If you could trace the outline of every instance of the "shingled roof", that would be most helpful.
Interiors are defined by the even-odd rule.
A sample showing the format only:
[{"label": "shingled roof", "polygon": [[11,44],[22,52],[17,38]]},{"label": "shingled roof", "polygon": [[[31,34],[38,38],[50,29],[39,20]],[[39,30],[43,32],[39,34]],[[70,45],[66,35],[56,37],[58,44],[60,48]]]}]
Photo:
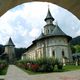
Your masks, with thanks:
[{"label": "shingled roof", "polygon": [[67,36],[59,27],[57,24],[52,33],[52,35],[58,36],[56,35],[62,35],[60,36],[64,35],[62,36]]},{"label": "shingled roof", "polygon": [[15,46],[11,38],[9,38],[9,40],[5,46]]},{"label": "shingled roof", "polygon": [[52,19],[54,22],[54,19],[51,14],[49,9],[48,7],[48,12],[46,17],[45,20],[45,21],[49,19]]},{"label": "shingled roof", "polygon": [[40,39],[44,37],[45,36],[43,32],[42,32],[38,38],[36,39]]},{"label": "shingled roof", "polygon": [[[48,34],[41,33],[41,34],[38,38],[33,41],[34,42],[45,38],[54,37],[65,37],[69,40],[68,41],[72,39],[72,38],[64,33],[60,28],[57,23],[57,21],[55,26],[53,23],[51,23],[53,24],[49,23],[43,27],[45,28],[47,26],[48,27],[53,26],[51,27],[56,26],[54,27],[53,32],[52,32]],[[49,9],[48,7],[48,11],[47,16],[46,15],[45,21],[50,20],[54,21],[54,19],[51,14]]]},{"label": "shingled roof", "polygon": [[72,38],[66,34],[60,29],[58,25],[56,25],[52,33],[53,34],[44,35],[44,33],[40,33],[42,34],[35,40],[32,42],[39,40],[50,37],[65,37],[69,39],[67,40],[71,40]]}]

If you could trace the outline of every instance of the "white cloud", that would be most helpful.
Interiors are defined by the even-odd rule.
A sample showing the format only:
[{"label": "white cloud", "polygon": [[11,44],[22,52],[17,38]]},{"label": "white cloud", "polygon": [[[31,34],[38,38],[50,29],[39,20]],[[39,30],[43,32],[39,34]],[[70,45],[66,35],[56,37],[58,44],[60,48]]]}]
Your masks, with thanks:
[{"label": "white cloud", "polygon": [[29,32],[29,34],[30,36],[35,38],[40,34],[40,30],[36,28],[34,28],[30,31],[32,32]]},{"label": "white cloud", "polygon": [[48,6],[49,5],[52,16],[58,21],[58,24],[64,32],[74,37],[75,36],[80,35],[80,28],[79,30],[80,25],[80,21],[74,16],[69,12],[66,10],[62,8],[57,6],[50,3],[44,2],[45,3],[39,2],[41,3],[35,2],[30,2],[32,3],[28,3],[22,4],[22,8],[21,5],[19,8],[19,6],[13,9],[12,9],[3,15],[0,19],[0,43],[5,44],[9,37],[11,36],[13,40],[16,43],[14,44],[18,46],[16,47],[21,47],[22,45],[22,47],[26,46],[30,44],[32,40],[39,36],[39,35],[41,31],[41,27],[42,29],[45,24],[45,21],[44,20],[47,14]]},{"label": "white cloud", "polygon": [[80,36],[80,29],[76,32],[75,36]]}]

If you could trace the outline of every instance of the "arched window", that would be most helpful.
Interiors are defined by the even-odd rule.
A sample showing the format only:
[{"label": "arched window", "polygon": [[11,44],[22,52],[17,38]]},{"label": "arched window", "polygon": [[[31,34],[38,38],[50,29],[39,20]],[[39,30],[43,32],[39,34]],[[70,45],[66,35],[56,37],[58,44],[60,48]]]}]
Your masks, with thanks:
[{"label": "arched window", "polygon": [[56,57],[55,56],[55,51],[53,49],[52,54],[52,56]]},{"label": "arched window", "polygon": [[49,34],[49,29],[48,32]]},{"label": "arched window", "polygon": [[62,52],[62,57],[66,56],[65,55],[63,49]]},{"label": "arched window", "polygon": [[51,29],[51,32],[53,32],[53,29]]}]

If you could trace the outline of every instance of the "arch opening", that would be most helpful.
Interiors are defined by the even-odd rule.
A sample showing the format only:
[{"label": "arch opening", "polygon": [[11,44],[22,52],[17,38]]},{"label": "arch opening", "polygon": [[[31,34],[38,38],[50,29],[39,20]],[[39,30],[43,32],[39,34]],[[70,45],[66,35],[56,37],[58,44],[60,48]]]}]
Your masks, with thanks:
[{"label": "arch opening", "polygon": [[[62,8],[62,9],[57,6],[58,10],[55,9],[54,6],[56,6],[56,5],[53,6],[53,4],[49,3],[46,5],[45,8],[44,7],[40,5],[40,9],[38,9],[38,6],[36,7],[36,5],[35,5],[35,8],[33,8],[33,10],[31,10],[31,8],[29,6],[26,6],[26,3],[25,4],[23,4],[25,6],[26,11],[23,11],[21,12],[21,10],[20,9],[25,10],[23,9],[23,6],[20,8],[18,7],[18,8],[15,8],[15,10],[10,9],[13,11],[9,11],[10,13],[7,12],[7,13],[9,16],[8,16],[7,17],[4,15],[1,18],[3,17],[5,20],[3,20],[2,19],[0,21],[4,22],[1,25],[3,25],[4,24],[4,26],[1,26],[5,28],[6,25],[6,29],[8,29],[9,28],[10,29],[10,32],[9,32],[9,30],[7,30],[5,32],[7,32],[6,34],[8,35],[8,37],[7,38],[5,37],[7,41],[8,37],[10,37],[13,36],[13,40],[15,38],[16,34],[15,34],[16,32],[15,32],[16,31],[16,27],[19,27],[17,28],[18,32],[17,32],[19,35],[17,35],[16,40],[14,40],[17,45],[17,42],[16,42],[17,38],[20,38],[20,36],[22,41],[24,41],[24,42],[22,42],[23,45],[24,45],[23,43],[27,41],[27,39],[25,39],[25,41],[23,39],[25,35],[29,34],[32,39],[28,40],[29,43],[27,44],[30,45],[31,42],[36,37],[39,35],[40,32],[39,31],[45,25],[44,19],[46,17],[46,14],[47,14],[48,4],[50,5],[50,11],[51,11],[52,15],[56,19],[56,21],[58,21],[59,26],[62,27],[63,30],[64,30],[64,32],[69,33],[67,32],[68,30],[70,30],[70,33],[72,28],[70,29],[70,26],[72,27],[73,24],[74,26],[77,24],[77,22],[76,21],[78,21],[77,17],[76,20],[72,20],[68,18],[68,19],[64,17],[68,15],[65,15],[66,12],[64,13],[61,12],[64,10],[64,11],[67,11],[68,12],[68,11]],[[11,21],[10,24],[8,25],[5,24],[5,21],[9,22],[10,21]],[[31,6],[31,3],[35,3],[35,2],[31,2],[31,3],[29,3],[29,4],[27,3],[29,5]],[[71,22],[71,25],[70,26],[68,25],[67,24],[69,24],[69,22]],[[64,22],[64,24],[62,24],[64,20],[64,19],[67,20]],[[29,31],[26,29],[26,27],[30,29]],[[35,25],[35,26],[39,26],[35,28],[33,27]],[[11,20],[7,21],[8,18]],[[37,31],[38,35],[35,33]],[[17,16],[15,17],[14,15],[16,15],[17,14]],[[69,26],[69,29],[66,27]],[[73,15],[69,12],[69,14]],[[67,31],[64,30],[66,28]],[[67,25],[64,27],[65,24]],[[41,28],[38,27],[42,26]],[[32,31],[29,33],[30,30]],[[75,17],[75,16],[72,16],[72,17]],[[62,21],[62,22],[59,22],[59,21]],[[5,40],[2,40],[2,41],[5,41]],[[18,11],[16,9],[18,9]],[[59,11],[61,9],[61,11]],[[33,16],[32,14],[34,14]],[[32,22],[34,22],[33,24]],[[73,21],[74,23],[72,23]],[[29,32],[27,33],[27,31]],[[42,3],[42,2],[39,2]],[[46,3],[46,2],[43,2]],[[39,14],[39,15],[36,15]],[[39,18],[39,21],[38,21]],[[74,25],[75,22],[75,25]],[[31,25],[28,25],[31,24]],[[4,33],[4,32],[1,32]],[[38,2],[37,3],[38,4]],[[22,13],[24,13],[22,14]],[[15,14],[13,15],[13,14]],[[55,15],[55,14],[57,14]],[[69,17],[69,15],[68,16]],[[28,17],[28,16],[30,16]],[[14,22],[14,21],[16,21]],[[31,22],[31,21],[33,21]],[[68,21],[66,22],[66,21]],[[21,23],[23,23],[21,24]],[[12,25],[12,24],[14,24]],[[25,27],[23,28],[23,27]],[[4,29],[2,31],[3,31]],[[14,29],[12,30],[12,29]],[[13,30],[15,30],[13,31]],[[23,32],[23,31],[25,31]],[[8,34],[8,33],[10,33]],[[12,33],[14,33],[12,34]],[[37,35],[35,36],[35,35]],[[21,46],[23,46],[21,45]],[[32,6],[33,7],[33,6]],[[29,8],[29,9],[28,9]],[[63,10],[62,10],[63,9]],[[32,12],[31,11],[32,11]],[[44,14],[45,13],[45,14]],[[9,17],[10,16],[10,17]],[[12,17],[13,16],[13,17]],[[37,21],[38,21],[38,22]],[[72,21],[72,22],[71,21]],[[78,23],[79,23],[79,22]],[[37,24],[36,24],[37,23]],[[43,23],[43,24],[42,24]],[[24,24],[24,25],[23,25]],[[38,25],[39,24],[39,25]],[[12,26],[12,27],[11,27]],[[78,28],[77,28],[78,29]],[[38,30],[38,31],[37,31]],[[77,32],[77,31],[76,31]],[[19,33],[18,32],[19,32]],[[34,33],[33,32],[34,32]],[[23,33],[24,33],[24,34]],[[33,34],[32,34],[33,33]],[[73,34],[73,33],[72,33]],[[75,33],[74,33],[75,34]],[[4,34],[5,35],[5,34]],[[13,35],[14,34],[14,35]],[[23,34],[23,35],[22,34]],[[34,35],[34,36],[33,35]],[[23,36],[23,37],[22,36]],[[30,41],[30,42],[29,41]],[[21,42],[20,42],[21,43]],[[19,44],[18,44],[19,45]],[[26,46],[26,45],[25,46]]]},{"label": "arch opening", "polygon": [[[47,2],[52,2],[50,3],[56,4],[70,11],[74,14],[80,19],[80,9],[79,11],[80,7],[80,1],[78,0],[72,0],[74,1],[68,0],[63,1],[65,0],[47,0]],[[10,0],[5,1],[7,0],[3,1],[5,0],[1,0],[0,3],[1,4],[0,7],[0,16],[4,14],[5,12],[14,7],[23,3],[30,2],[29,0],[21,0],[23,1],[19,0],[15,1],[15,0],[14,1]],[[45,2],[45,0],[38,0],[41,1]],[[30,0],[33,1],[37,1],[35,0]],[[6,4],[6,5],[5,6],[5,4]]]}]

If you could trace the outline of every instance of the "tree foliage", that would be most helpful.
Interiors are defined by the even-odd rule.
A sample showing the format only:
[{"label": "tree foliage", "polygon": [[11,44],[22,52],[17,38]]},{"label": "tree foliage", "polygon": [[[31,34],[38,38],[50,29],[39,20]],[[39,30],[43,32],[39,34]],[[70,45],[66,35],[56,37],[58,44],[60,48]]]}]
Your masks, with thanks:
[{"label": "tree foliage", "polygon": [[4,51],[4,46],[2,45],[0,45],[0,56]]},{"label": "tree foliage", "polygon": [[15,48],[15,53],[16,57],[18,60],[21,59],[22,54],[26,52],[26,48]]},{"label": "tree foliage", "polygon": [[80,53],[80,45],[75,45],[74,47],[76,51],[76,53]]},{"label": "tree foliage", "polygon": [[75,53],[76,51],[75,47],[73,46],[71,46],[72,53]]}]

